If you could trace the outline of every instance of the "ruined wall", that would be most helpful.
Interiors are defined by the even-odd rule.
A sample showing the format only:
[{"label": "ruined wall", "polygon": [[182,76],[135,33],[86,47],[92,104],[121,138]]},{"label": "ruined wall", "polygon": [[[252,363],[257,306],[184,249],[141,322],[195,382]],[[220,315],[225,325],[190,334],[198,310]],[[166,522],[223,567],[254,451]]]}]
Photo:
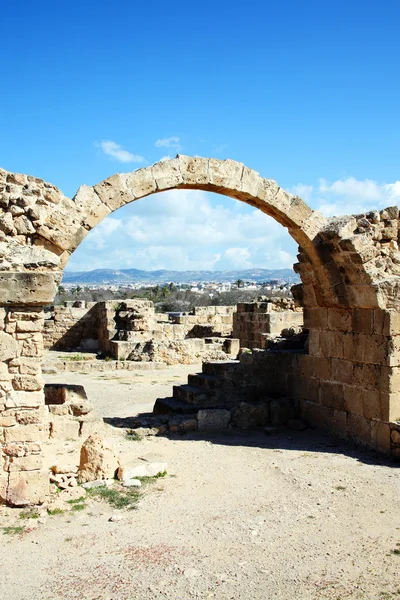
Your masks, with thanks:
[{"label": "ruined wall", "polygon": [[172,322],[184,326],[185,334],[191,337],[197,337],[203,327],[206,330],[205,335],[218,336],[228,336],[232,335],[233,321],[233,314],[235,310],[236,306],[209,306],[205,307],[195,307],[191,313],[180,316],[172,317]]},{"label": "ruined wall", "polygon": [[224,359],[227,355],[238,351],[238,344],[226,343],[223,338],[219,336],[200,339],[187,337],[196,326],[202,327],[204,323],[208,323],[207,327],[222,329],[226,327],[231,331],[229,324],[223,323],[222,319],[231,320],[228,312],[232,313],[231,307],[219,307],[219,312],[213,307],[209,310],[194,309],[200,314],[172,318],[172,322],[166,320],[166,315],[155,314],[153,302],[140,299],[122,301],[117,304],[113,301],[98,303],[99,335],[99,345],[102,350],[118,360],[164,362],[168,364],[188,364],[197,362],[204,358]]},{"label": "ruined wall", "polygon": [[53,306],[45,311],[45,316],[43,333],[44,349],[49,350],[70,351],[74,350],[81,351],[87,350],[94,351],[98,349],[98,324],[97,303],[93,302],[79,302],[75,303],[71,302],[67,302],[64,306]]},{"label": "ruined wall", "polygon": [[44,403],[43,382],[41,373],[43,314],[42,310],[29,306],[20,309],[9,307],[0,309],[0,436],[2,446],[2,469],[0,473],[0,497],[15,505],[43,501],[48,491],[48,473],[43,468],[43,457],[42,442],[49,437]]},{"label": "ruined wall", "polygon": [[239,339],[241,347],[250,348],[265,348],[269,338],[281,334],[282,330],[292,328],[301,328],[303,324],[303,312],[302,308],[295,305],[294,301],[282,298],[283,299],[271,299],[267,301],[251,303],[241,303],[237,305],[236,311],[233,315],[233,329],[232,336]]},{"label": "ruined wall", "polygon": [[82,185],[73,199],[66,198],[56,187],[39,179],[0,170],[0,306],[2,310],[0,406],[3,471],[0,476],[0,497],[13,505],[38,501],[46,491],[40,442],[45,421],[43,391],[40,375],[42,347],[43,309],[53,301],[67,260],[89,231],[107,215],[128,203],[154,193],[172,189],[198,189],[226,195],[257,208],[284,226],[300,247],[299,262],[295,267],[303,284],[301,299],[305,312],[305,325],[310,331],[309,356],[299,360],[301,377],[307,380],[301,387],[304,406],[310,406],[309,415],[327,414],[331,429],[346,416],[345,432],[362,441],[375,426],[375,446],[384,447],[392,439],[399,413],[400,334],[398,326],[400,307],[399,208],[393,207],[361,215],[327,219],[306,205],[301,198],[289,194],[274,181],[266,179],[237,161],[180,156],[133,172],[116,174],[92,187]]}]

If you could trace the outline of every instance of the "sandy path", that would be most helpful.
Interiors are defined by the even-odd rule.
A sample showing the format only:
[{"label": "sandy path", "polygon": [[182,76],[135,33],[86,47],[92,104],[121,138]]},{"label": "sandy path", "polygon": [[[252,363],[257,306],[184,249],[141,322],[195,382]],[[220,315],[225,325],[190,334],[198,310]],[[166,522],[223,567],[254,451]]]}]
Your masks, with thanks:
[{"label": "sandy path", "polygon": [[[17,524],[35,528],[20,535],[3,535],[0,552],[2,567],[0,597],[15,600],[102,599],[115,600],[168,598],[177,600],[217,598],[222,600],[313,599],[327,598],[332,600],[400,598],[400,555],[392,552],[400,547],[400,488],[398,468],[374,455],[337,442],[325,434],[310,430],[301,432],[284,431],[272,436],[251,432],[222,435],[188,435],[172,439],[153,438],[131,443],[120,436],[120,443],[138,453],[158,452],[168,463],[169,476],[148,487],[137,511],[120,511],[123,518],[120,522],[108,522],[114,511],[106,504],[91,499],[83,512],[46,517],[43,523],[19,520]],[[128,386],[111,375],[109,380],[78,375],[62,375],[63,382],[70,378],[87,386],[88,392],[99,390],[97,410],[108,416],[127,416],[132,406],[151,404],[157,386],[167,386],[168,376],[185,378],[194,367],[174,367],[148,382],[135,383],[135,395],[127,405],[126,392]],[[3,509],[1,516],[2,524],[17,523],[17,510]]]}]

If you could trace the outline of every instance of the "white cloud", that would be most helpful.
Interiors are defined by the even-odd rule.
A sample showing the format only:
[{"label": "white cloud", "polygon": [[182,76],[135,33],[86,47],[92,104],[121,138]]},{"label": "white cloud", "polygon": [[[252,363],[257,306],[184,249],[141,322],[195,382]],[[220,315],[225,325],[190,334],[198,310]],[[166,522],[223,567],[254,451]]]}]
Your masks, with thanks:
[{"label": "white cloud", "polygon": [[176,136],[172,136],[172,137],[161,139],[156,140],[155,145],[158,148],[165,148],[174,149],[177,151],[181,150],[182,148],[180,141],[180,138]]},{"label": "white cloud", "polygon": [[326,217],[348,214],[355,214],[364,212],[375,209],[380,209],[400,202],[400,180],[393,183],[384,184],[370,179],[358,180],[352,176],[347,178],[335,181],[331,183],[321,177],[317,186],[301,184],[297,185],[292,189],[293,193],[297,194],[301,197],[313,207],[319,209]]},{"label": "white cloud", "polygon": [[144,157],[132,153],[128,151],[123,149],[120,145],[113,141],[108,140],[108,141],[95,142],[95,146],[100,148],[106,155],[122,163],[142,163],[145,161]]},{"label": "white cloud", "polygon": [[166,155],[162,157],[159,160],[159,162],[170,160],[172,159],[172,156],[168,155]]},{"label": "white cloud", "polygon": [[222,270],[253,267],[266,268],[291,267],[295,261],[297,246],[285,229],[270,217],[238,201],[201,191],[189,190],[173,190],[152,195],[137,201],[108,217],[95,227],[71,258],[67,270],[82,270],[98,268],[135,268],[151,270],[165,268],[177,270]]}]

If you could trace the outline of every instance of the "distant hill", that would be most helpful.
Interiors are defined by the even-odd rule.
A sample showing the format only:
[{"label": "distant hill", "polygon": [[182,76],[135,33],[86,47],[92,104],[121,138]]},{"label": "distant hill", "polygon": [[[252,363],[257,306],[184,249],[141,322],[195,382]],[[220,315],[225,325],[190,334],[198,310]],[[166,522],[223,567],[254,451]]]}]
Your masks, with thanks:
[{"label": "distant hill", "polygon": [[162,284],[171,282],[178,283],[207,282],[233,282],[239,279],[257,282],[268,281],[272,279],[288,281],[288,282],[295,283],[299,281],[299,277],[290,269],[257,269],[222,271],[181,271],[165,270],[147,271],[135,269],[125,269],[121,270],[107,269],[97,269],[92,271],[80,272],[64,272],[62,284],[97,285],[120,285],[136,283],[151,284]]}]

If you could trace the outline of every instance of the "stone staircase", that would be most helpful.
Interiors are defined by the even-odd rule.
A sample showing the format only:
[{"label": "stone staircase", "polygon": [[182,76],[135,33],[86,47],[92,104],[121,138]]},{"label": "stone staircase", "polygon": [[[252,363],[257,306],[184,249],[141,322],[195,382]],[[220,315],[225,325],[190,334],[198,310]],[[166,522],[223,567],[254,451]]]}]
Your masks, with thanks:
[{"label": "stone staircase", "polygon": [[203,372],[189,375],[187,384],[173,386],[172,397],[162,398],[157,399],[153,409],[154,414],[193,414],[204,409],[228,409],[234,406],[239,400],[238,395],[235,391],[235,376],[239,373],[242,368],[241,362],[236,361],[210,362],[203,363]]}]

